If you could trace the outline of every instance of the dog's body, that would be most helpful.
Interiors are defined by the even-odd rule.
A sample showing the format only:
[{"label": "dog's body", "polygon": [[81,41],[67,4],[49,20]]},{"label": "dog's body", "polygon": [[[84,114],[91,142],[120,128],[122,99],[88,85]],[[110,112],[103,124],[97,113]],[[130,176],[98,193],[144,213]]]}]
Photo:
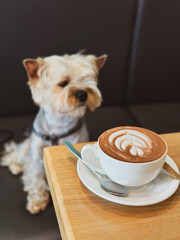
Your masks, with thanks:
[{"label": "dog's body", "polygon": [[97,77],[99,69],[103,66],[106,59],[105,55],[98,58],[92,55],[85,56],[80,54],[75,55],[55,56],[37,60],[28,59],[23,62],[27,70],[29,78],[29,83],[32,93],[33,100],[41,107],[33,123],[33,130],[29,138],[25,139],[22,143],[16,145],[13,141],[5,146],[5,153],[1,160],[1,165],[8,166],[10,171],[14,174],[18,174],[23,172],[22,178],[24,186],[24,191],[28,192],[27,199],[27,209],[33,214],[45,209],[49,201],[49,196],[48,187],[45,176],[43,166],[43,148],[55,144],[63,144],[65,139],[73,143],[88,141],[88,132],[83,117],[87,109],[92,111],[101,104],[101,95],[97,87]]}]

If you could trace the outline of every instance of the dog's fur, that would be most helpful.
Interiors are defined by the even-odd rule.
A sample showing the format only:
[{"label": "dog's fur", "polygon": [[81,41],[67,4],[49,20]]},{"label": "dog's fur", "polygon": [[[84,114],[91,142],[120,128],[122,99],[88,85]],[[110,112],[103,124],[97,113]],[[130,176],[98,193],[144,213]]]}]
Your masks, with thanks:
[{"label": "dog's fur", "polygon": [[[73,54],[75,55],[53,56],[44,58],[32,59],[25,59],[23,62],[28,74],[29,79],[28,83],[32,93],[32,97],[34,101],[40,108],[38,113],[34,121],[33,126],[36,131],[46,135],[57,135],[57,136],[65,134],[73,128],[84,115],[87,110],[92,111],[101,104],[101,94],[97,86],[98,78],[97,78],[99,70],[104,64],[106,60],[106,54],[98,58],[92,55]],[[21,143],[17,144],[13,142],[5,145],[5,153],[1,160],[1,166],[8,166],[9,170],[14,174],[18,174],[23,172],[22,178],[24,189],[27,193],[27,203],[26,207],[29,212],[34,214],[45,209],[49,201],[49,193],[43,167],[43,147],[51,145],[51,141],[45,140],[35,134],[33,131],[30,136]],[[69,135],[59,139],[57,144],[63,144],[65,139],[73,143],[88,141],[88,131],[84,122],[81,127]],[[86,92],[87,99],[82,101],[76,96],[79,91]]]}]

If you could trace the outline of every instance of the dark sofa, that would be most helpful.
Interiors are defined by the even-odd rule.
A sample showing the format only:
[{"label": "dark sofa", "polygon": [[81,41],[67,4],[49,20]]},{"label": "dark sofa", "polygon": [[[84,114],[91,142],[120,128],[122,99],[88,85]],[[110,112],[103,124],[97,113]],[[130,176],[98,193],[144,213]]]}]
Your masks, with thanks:
[{"label": "dark sofa", "polygon": [[[87,54],[94,54],[98,56],[104,53],[108,54],[108,59],[99,76],[99,84],[104,100],[101,108],[92,113],[87,113],[86,118],[91,140],[96,140],[100,133],[109,128],[124,125],[132,125],[144,127],[159,133],[167,133],[180,131],[180,2],[176,0],[126,0],[112,1],[108,0],[86,1],[60,0],[48,1],[38,0],[34,1],[26,0],[13,1],[9,0],[0,0],[0,7],[0,121],[0,130],[12,130],[14,140],[20,141],[24,138],[23,131],[26,126],[31,125],[37,109],[33,103],[27,84],[27,76],[21,62],[25,58],[35,58],[39,56],[70,54],[75,53],[84,48],[87,49]],[[47,210],[36,216],[30,215],[25,209],[26,196],[22,189],[20,178],[11,175],[6,168],[0,168],[0,240],[51,240],[60,239],[58,227],[52,203],[48,206]]]}]

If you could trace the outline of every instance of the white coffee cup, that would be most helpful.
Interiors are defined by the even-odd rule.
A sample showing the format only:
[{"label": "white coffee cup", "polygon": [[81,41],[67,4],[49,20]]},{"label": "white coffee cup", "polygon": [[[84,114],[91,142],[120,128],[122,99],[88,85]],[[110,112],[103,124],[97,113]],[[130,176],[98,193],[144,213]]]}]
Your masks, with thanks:
[{"label": "white coffee cup", "polygon": [[96,148],[94,145],[88,144],[84,146],[83,147],[81,151],[82,158],[86,158],[87,154],[93,153],[90,155],[96,157],[97,157],[99,161],[103,171],[107,176],[115,182],[119,184],[121,184],[125,186],[135,187],[144,185],[150,182],[157,177],[160,172],[161,171],[167,155],[167,150],[168,150],[166,142],[166,150],[164,154],[159,158],[156,160],[151,161],[147,162],[138,163],[121,161],[114,158],[108,155],[104,152],[102,150],[99,145],[99,138],[98,140]]}]

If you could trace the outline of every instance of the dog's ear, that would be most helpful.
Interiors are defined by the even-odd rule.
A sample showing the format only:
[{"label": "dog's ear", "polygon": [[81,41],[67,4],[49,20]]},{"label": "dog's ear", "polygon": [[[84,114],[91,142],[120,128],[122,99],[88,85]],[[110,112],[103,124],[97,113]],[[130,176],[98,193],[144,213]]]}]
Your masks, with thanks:
[{"label": "dog's ear", "polygon": [[24,61],[23,59],[23,64],[25,67],[27,71],[29,78],[34,79],[38,79],[38,73],[39,65],[39,61],[35,59],[25,59]]},{"label": "dog's ear", "polygon": [[107,55],[105,54],[101,56],[96,58],[95,60],[96,64],[96,65],[99,71],[102,67],[103,67],[106,61],[107,57]]}]

